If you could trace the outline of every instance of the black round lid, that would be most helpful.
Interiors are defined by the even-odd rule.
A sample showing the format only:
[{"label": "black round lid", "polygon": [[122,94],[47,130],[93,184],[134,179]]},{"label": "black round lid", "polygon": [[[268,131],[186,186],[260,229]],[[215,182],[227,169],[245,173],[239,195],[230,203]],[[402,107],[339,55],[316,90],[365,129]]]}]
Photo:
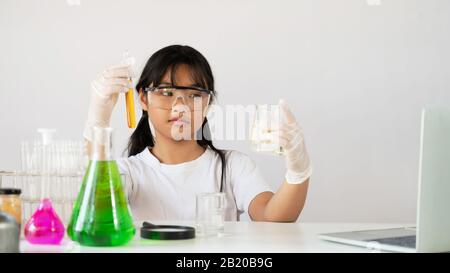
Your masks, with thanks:
[{"label": "black round lid", "polygon": [[3,195],[20,195],[21,193],[21,189],[13,188],[0,188],[0,194]]},{"label": "black round lid", "polygon": [[146,239],[163,240],[171,240],[190,239],[195,238],[195,228],[187,226],[169,225],[154,225],[147,222],[144,222],[140,230],[141,232],[141,237]]}]

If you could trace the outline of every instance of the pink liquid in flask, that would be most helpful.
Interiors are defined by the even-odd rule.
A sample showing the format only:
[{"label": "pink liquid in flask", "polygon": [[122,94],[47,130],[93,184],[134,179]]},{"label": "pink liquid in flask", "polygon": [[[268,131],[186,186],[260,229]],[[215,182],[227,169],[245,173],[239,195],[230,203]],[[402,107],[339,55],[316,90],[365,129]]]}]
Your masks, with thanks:
[{"label": "pink liquid in flask", "polygon": [[44,198],[41,202],[38,208],[31,217],[26,224],[24,229],[25,237],[30,244],[47,244],[56,245],[60,244],[64,236],[65,228],[53,207],[50,199]]}]

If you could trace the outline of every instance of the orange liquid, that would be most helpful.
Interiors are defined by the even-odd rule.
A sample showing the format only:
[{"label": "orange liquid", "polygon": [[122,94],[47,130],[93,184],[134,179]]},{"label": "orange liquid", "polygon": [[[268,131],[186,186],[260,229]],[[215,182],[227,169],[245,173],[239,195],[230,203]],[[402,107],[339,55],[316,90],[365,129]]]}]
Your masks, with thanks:
[{"label": "orange liquid", "polygon": [[134,105],[134,96],[133,89],[131,88],[126,92],[125,97],[126,103],[127,123],[129,128],[135,128],[136,126],[135,106]]}]

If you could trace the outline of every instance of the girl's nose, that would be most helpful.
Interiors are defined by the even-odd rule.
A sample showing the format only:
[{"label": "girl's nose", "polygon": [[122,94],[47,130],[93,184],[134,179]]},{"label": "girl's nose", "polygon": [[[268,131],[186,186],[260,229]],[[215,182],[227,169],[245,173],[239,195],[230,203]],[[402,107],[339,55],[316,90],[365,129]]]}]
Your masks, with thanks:
[{"label": "girl's nose", "polygon": [[172,114],[178,114],[179,117],[181,117],[188,112],[188,108],[185,104],[181,103],[182,104],[176,104],[172,106]]}]

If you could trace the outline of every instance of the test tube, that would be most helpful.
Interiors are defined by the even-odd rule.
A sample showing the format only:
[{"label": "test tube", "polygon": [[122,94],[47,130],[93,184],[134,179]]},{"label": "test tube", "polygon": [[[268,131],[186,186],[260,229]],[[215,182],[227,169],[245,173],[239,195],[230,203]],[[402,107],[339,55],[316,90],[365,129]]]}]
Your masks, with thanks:
[{"label": "test tube", "polygon": [[[133,88],[131,88],[126,92],[125,97],[126,107],[127,123],[129,128],[135,128],[136,126],[135,108],[134,103],[134,97]],[[131,67],[134,63],[134,58],[130,57],[128,51],[126,51],[123,56],[123,61],[121,61],[125,64],[129,64]],[[132,80],[130,77],[130,82],[132,82]]]},{"label": "test tube", "polygon": [[136,126],[136,121],[134,105],[134,99],[133,88],[130,88],[126,93],[125,97],[126,99],[126,105],[127,119],[127,123],[129,128],[135,128]]}]

